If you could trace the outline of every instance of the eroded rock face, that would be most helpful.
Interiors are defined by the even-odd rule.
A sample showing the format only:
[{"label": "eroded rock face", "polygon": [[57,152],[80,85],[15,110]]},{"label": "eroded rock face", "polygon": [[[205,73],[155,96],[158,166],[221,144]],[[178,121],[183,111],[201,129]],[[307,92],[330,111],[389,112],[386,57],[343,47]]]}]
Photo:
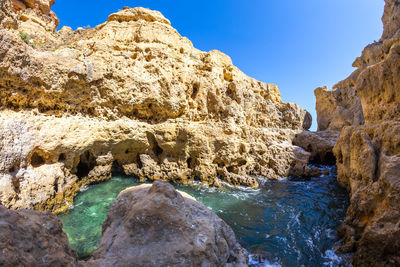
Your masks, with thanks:
[{"label": "eroded rock face", "polygon": [[69,247],[68,239],[66,235],[62,230],[62,224],[60,220],[57,216],[30,210],[18,211],[11,211],[0,205],[0,266],[78,266],[77,253]]},{"label": "eroded rock face", "polygon": [[336,164],[336,160],[333,154],[333,149],[335,145],[340,132],[327,130],[325,131],[312,132],[310,131],[304,131],[296,135],[294,141],[293,139],[293,144],[298,146],[311,153],[309,158],[309,162],[315,164],[321,164],[334,165]]},{"label": "eroded rock face", "polygon": [[239,245],[232,229],[215,214],[203,205],[191,198],[183,196],[165,181],[157,181],[150,185],[145,185],[129,188],[121,192],[113,204],[103,225],[103,236],[99,247],[93,254],[91,260],[82,264],[86,266],[129,266],[133,264],[141,266],[247,266],[248,256],[246,250]]},{"label": "eroded rock face", "polygon": [[348,126],[343,129],[334,149],[334,153],[337,159],[338,173],[338,180],[341,185],[347,188],[350,193],[351,203],[344,222],[339,230],[345,241],[340,250],[344,252],[354,252],[353,263],[357,266],[400,266],[400,260],[400,131],[400,42],[400,2],[396,0],[387,0],[383,17],[384,31],[381,39],[365,48],[361,56],[352,65],[358,68],[350,77],[338,84],[337,88],[354,88],[360,99],[365,120],[365,126],[353,121],[352,126]]},{"label": "eroded rock face", "polygon": [[312,173],[307,166],[309,153],[291,143],[295,134],[310,126],[310,115],[296,104],[282,102],[277,86],[260,82],[247,76],[233,65],[229,57],[218,51],[203,52],[196,49],[188,39],[181,36],[159,12],[143,8],[127,8],[109,16],[108,21],[92,29],[79,29],[75,31],[64,27],[59,33],[45,27],[40,19],[52,19],[51,13],[39,3],[52,6],[52,1],[33,1],[34,5],[26,4],[26,9],[12,8],[11,1],[1,1],[8,21],[16,22],[13,27],[0,27],[0,155],[0,201],[9,208],[34,208],[58,212],[65,210],[79,188],[91,182],[110,178],[113,173],[136,175],[143,179],[167,179],[182,183],[195,179],[218,186],[222,180],[235,185],[258,187],[256,176],[275,178],[291,175],[303,175]]},{"label": "eroded rock face", "polygon": [[383,122],[378,124],[355,127],[346,127],[342,132],[335,147],[334,152],[338,159],[338,182],[350,192],[351,203],[344,222],[339,229],[339,233],[344,237],[345,244],[340,249],[344,252],[355,252],[353,259],[355,265],[360,266],[372,265],[379,266],[398,266],[400,262],[400,143],[400,122]]},{"label": "eroded rock face", "polygon": [[332,131],[341,131],[342,127],[353,125],[362,125],[364,122],[364,118],[359,95],[352,85],[343,85],[340,83],[334,86],[333,90],[330,90],[326,87],[317,88],[314,93],[316,97],[316,106],[318,127],[318,131],[323,131],[327,130]]}]

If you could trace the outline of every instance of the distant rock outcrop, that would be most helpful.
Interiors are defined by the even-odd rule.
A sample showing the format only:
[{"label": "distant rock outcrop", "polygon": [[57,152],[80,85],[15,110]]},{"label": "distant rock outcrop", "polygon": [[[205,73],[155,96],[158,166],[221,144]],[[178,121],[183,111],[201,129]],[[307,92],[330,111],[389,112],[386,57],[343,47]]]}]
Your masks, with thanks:
[{"label": "distant rock outcrop", "polygon": [[180,183],[196,180],[218,186],[222,180],[234,185],[258,187],[256,176],[275,178],[291,175],[305,175],[313,173],[307,165],[309,153],[291,143],[296,133],[310,127],[310,115],[296,104],[282,102],[277,86],[252,79],[235,67],[228,56],[218,51],[203,52],[194,48],[188,39],[181,36],[159,12],[143,8],[126,8],[109,16],[108,21],[93,28],[63,29],[58,32],[54,31],[57,21],[50,8],[54,1],[15,1],[1,1],[0,42],[0,201],[9,208],[33,208],[58,212],[65,210],[79,189],[89,183],[110,178],[113,173],[136,175],[143,179],[167,179]]},{"label": "distant rock outcrop", "polygon": [[163,181],[157,181],[150,185],[143,185],[130,188],[122,191],[112,206],[103,225],[103,236],[99,248],[93,253],[93,257],[87,262],[81,262],[85,266],[130,266],[134,265],[141,266],[247,266],[248,256],[246,250],[239,245],[232,229],[215,214],[203,205],[192,198],[181,194],[168,183]]},{"label": "distant rock outcrop", "polygon": [[[384,26],[383,36],[379,41],[367,46],[360,57],[356,59],[353,66],[358,68],[350,77],[340,83],[335,87],[344,89],[337,89],[332,92],[316,89],[318,120],[321,124],[320,129],[330,128],[343,129],[334,148],[334,153],[337,159],[338,173],[338,182],[350,192],[351,203],[344,221],[339,230],[340,234],[344,237],[344,245],[339,249],[344,252],[354,252],[353,260],[354,266],[400,266],[400,2],[396,0],[386,0],[385,11],[382,19]],[[362,126],[360,113],[357,105],[360,100],[364,118],[366,122]],[[338,110],[344,110],[343,115],[330,116]],[[326,99],[332,99],[330,106]],[[343,95],[341,91],[350,92]],[[319,105],[327,108],[318,108]]]},{"label": "distant rock outcrop", "polygon": [[77,253],[69,247],[68,239],[66,235],[62,230],[62,224],[60,220],[57,216],[45,213],[30,210],[16,211],[11,211],[0,205],[0,266],[46,266],[50,267],[57,266],[78,266],[78,260]]}]

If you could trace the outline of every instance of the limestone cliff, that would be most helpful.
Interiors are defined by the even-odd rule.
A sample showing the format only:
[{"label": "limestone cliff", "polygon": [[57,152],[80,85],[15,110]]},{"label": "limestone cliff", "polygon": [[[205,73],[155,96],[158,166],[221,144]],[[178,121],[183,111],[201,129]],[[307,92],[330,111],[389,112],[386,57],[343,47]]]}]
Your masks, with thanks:
[{"label": "limestone cliff", "polygon": [[[318,120],[323,122],[319,128],[324,129],[329,124],[340,125],[338,129],[344,126],[349,125],[343,128],[334,150],[337,161],[339,183],[350,191],[351,203],[344,222],[339,229],[344,238],[344,245],[340,248],[344,252],[354,252],[353,263],[357,266],[400,266],[400,260],[400,89],[400,0],[386,0],[385,11],[382,19],[384,26],[382,38],[378,41],[366,47],[359,58],[352,65],[358,68],[350,77],[340,83],[335,87],[353,91],[353,97],[344,101],[336,95],[332,96],[336,102],[331,111],[341,109],[341,103],[355,103],[360,101],[365,122],[363,126],[360,120],[346,120],[343,115],[339,120],[349,122],[340,124],[332,123],[339,118],[332,119],[318,109],[318,105],[325,102],[326,97],[320,97],[320,89],[316,89]],[[353,112],[347,114],[360,118],[357,105],[347,105]]]},{"label": "limestone cliff", "polygon": [[6,1],[1,4],[0,35],[0,200],[7,208],[33,208],[57,211],[64,210],[80,187],[92,182],[110,178],[113,172],[136,175],[143,179],[167,179],[182,183],[196,179],[219,187],[222,181],[235,185],[258,187],[256,176],[275,178],[291,175],[308,175],[316,173],[306,165],[311,154],[292,144],[293,135],[310,126],[311,121],[308,113],[295,104],[282,102],[277,86],[260,82],[247,76],[233,65],[230,57],[218,51],[203,52],[194,48],[191,42],[176,31],[161,13],[143,8],[126,8],[109,16],[108,21],[92,29],[79,29],[75,31],[67,27],[55,32],[58,20],[50,10],[53,1]]}]

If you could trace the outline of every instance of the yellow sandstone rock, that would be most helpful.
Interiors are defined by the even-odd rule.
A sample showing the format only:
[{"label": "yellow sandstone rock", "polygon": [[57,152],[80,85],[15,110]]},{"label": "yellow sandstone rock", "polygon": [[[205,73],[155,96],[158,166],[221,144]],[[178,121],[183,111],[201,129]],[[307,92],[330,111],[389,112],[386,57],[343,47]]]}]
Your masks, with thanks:
[{"label": "yellow sandstone rock", "polygon": [[[311,173],[307,165],[309,153],[291,143],[295,134],[310,126],[310,115],[296,104],[282,102],[277,86],[252,79],[235,67],[228,56],[218,51],[203,52],[195,48],[187,38],[181,36],[159,12],[143,8],[126,8],[109,16],[108,21],[91,29],[70,30],[64,27],[59,33],[54,30],[57,23],[50,10],[40,8],[46,2],[49,7],[54,3],[47,1],[34,2],[25,9],[6,12],[11,5],[7,0],[1,9],[5,17],[0,23],[0,74],[0,201],[9,208],[37,208],[56,211],[62,210],[62,200],[69,199],[90,180],[110,178],[113,172],[137,176],[141,179],[165,179],[180,183],[196,180],[220,187],[220,180],[236,185],[258,187],[256,176],[275,178],[291,175],[306,175]],[[9,26],[13,21],[17,27]],[[41,23],[50,21],[54,24]]]},{"label": "yellow sandstone rock", "polygon": [[[336,85],[337,90],[331,91],[316,89],[319,129],[342,130],[333,151],[337,160],[339,183],[349,191],[351,202],[345,219],[339,230],[344,239],[344,245],[339,249],[343,252],[354,252],[353,261],[354,266],[400,266],[400,114],[400,2],[395,0],[386,0],[385,11],[382,19],[384,26],[383,35],[379,41],[367,46],[353,64],[357,69],[350,77]],[[359,119],[365,116],[365,122]]]}]

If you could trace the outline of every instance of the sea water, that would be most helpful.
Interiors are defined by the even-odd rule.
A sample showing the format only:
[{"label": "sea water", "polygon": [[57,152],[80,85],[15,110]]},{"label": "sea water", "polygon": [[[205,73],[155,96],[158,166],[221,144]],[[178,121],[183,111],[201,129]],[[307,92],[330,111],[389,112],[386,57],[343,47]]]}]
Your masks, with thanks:
[{"label": "sea water", "polygon": [[[188,193],[213,211],[227,223],[231,226],[240,242],[251,254],[249,263],[258,266],[344,266],[343,259],[334,252],[334,247],[339,241],[336,230],[342,221],[349,203],[346,191],[338,186],[333,168],[330,175],[308,179],[292,179],[270,180],[263,179],[259,190],[244,188],[230,188],[226,185],[224,189],[209,188],[201,184],[189,186],[174,185],[178,189]],[[98,246],[101,238],[102,224],[111,205],[119,193],[125,188],[139,184],[135,178],[117,176],[103,183],[89,186],[80,192],[75,199],[74,205],[67,213],[60,215],[63,225],[63,229],[67,234],[71,245],[78,253],[81,258],[87,258]]]}]

